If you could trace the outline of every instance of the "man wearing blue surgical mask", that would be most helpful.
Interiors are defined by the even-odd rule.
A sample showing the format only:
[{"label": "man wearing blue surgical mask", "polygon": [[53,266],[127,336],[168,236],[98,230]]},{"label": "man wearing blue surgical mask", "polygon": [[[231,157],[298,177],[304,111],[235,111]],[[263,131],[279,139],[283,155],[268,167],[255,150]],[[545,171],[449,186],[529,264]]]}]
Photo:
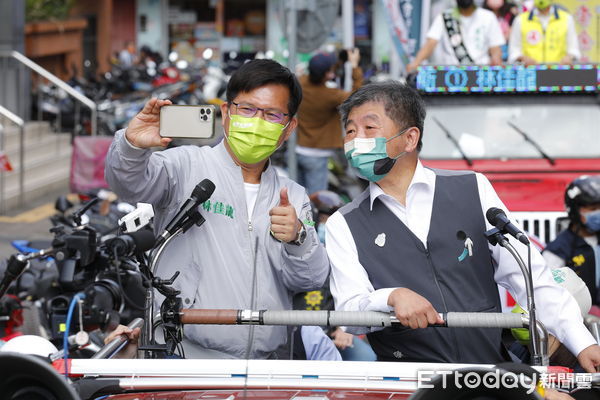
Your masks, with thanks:
[{"label": "man wearing blue surgical mask", "polygon": [[591,294],[593,305],[600,305],[600,253],[599,239],[600,233],[600,176],[589,176],[585,175],[578,178],[569,184],[565,192],[565,202],[569,219],[569,227],[560,233],[555,240],[548,244],[543,253],[548,265],[553,268],[568,266],[574,270],[586,284]]},{"label": "man wearing blue surgical mask", "polygon": [[[394,312],[403,327],[375,328],[368,330],[353,329],[351,333],[368,333],[369,341],[379,360],[392,361],[469,363],[496,363],[506,360],[507,354],[502,346],[500,329],[441,329],[428,326],[442,322],[437,312],[501,312],[497,283],[506,287],[520,303],[526,304],[526,290],[519,266],[504,248],[490,245],[482,233],[492,228],[483,215],[491,207],[501,208],[510,216],[488,180],[481,174],[470,171],[450,171],[425,168],[419,160],[426,111],[424,103],[416,91],[400,83],[390,81],[366,85],[356,91],[339,107],[346,133],[345,146],[346,156],[353,167],[371,183],[368,189],[334,214],[327,220],[326,245],[332,268],[330,286],[337,310]],[[569,293],[556,284],[540,253],[532,249],[532,268],[539,320],[573,353],[589,373],[600,363],[600,348],[583,324],[578,305]],[[527,258],[527,247],[510,236],[510,241],[523,258]]]}]

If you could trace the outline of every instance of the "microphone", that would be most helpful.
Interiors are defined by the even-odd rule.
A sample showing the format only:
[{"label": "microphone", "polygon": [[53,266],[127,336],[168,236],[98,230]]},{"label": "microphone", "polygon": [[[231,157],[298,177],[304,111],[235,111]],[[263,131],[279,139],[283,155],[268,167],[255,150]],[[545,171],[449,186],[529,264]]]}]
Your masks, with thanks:
[{"label": "microphone", "polygon": [[189,199],[187,199],[175,216],[167,225],[164,231],[157,239],[155,246],[156,247],[160,246],[180,228],[181,228],[189,217],[200,204],[209,199],[215,189],[214,183],[208,179],[205,179],[196,185]]},{"label": "microphone", "polygon": [[28,260],[24,255],[18,254],[20,255],[12,255],[9,260],[3,277],[0,283],[0,298],[4,295],[13,281],[19,277],[24,270],[28,264]]},{"label": "microphone", "polygon": [[514,237],[522,243],[526,245],[529,245],[529,240],[526,235],[522,232],[514,225],[510,221],[503,210],[495,207],[493,207],[488,209],[486,213],[486,217],[489,223],[494,226],[503,233],[507,233]]},{"label": "microphone", "polygon": [[143,229],[138,231],[117,236],[107,241],[106,246],[112,256],[116,251],[117,257],[125,257],[133,255],[136,252],[144,252],[153,248],[156,240],[152,231],[148,229]]}]

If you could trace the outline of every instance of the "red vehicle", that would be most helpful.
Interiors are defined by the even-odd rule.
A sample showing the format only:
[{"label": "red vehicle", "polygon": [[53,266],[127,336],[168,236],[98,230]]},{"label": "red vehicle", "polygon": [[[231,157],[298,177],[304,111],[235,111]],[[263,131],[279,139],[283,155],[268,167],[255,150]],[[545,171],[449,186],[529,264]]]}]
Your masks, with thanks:
[{"label": "red vehicle", "polygon": [[421,156],[426,166],[448,169],[469,169],[485,174],[507,207],[526,230],[546,243],[555,237],[560,228],[557,223],[560,217],[566,216],[564,201],[564,189],[574,178],[586,174],[600,174],[600,142],[598,135],[600,123],[599,84],[599,69],[596,65],[552,66],[541,65],[526,68],[513,66],[499,67],[423,67],[417,78],[417,84],[428,104],[428,112],[423,137],[424,145]]},{"label": "red vehicle", "polygon": [[[247,399],[298,400],[322,400],[345,399],[364,400],[403,399],[426,400],[472,398],[468,393],[475,386],[467,387],[464,382],[471,384],[475,373],[479,376],[477,394],[501,400],[542,399],[540,390],[534,381],[511,373],[502,367],[496,368],[490,365],[380,362],[256,360],[146,359],[69,359],[69,380],[65,380],[63,360],[54,362],[54,369],[41,357],[0,351],[0,368],[11,373],[0,374],[0,388],[7,399],[31,399],[36,398],[68,400],[91,399],[140,400],[201,399],[224,400]],[[535,367],[539,374],[546,377],[546,384],[561,379],[575,382],[576,376],[563,367]],[[588,374],[590,387],[598,387],[600,374]],[[517,381],[502,383],[505,376],[516,377]],[[480,385],[484,376],[488,385]],[[502,389],[494,385],[495,380],[502,385]]]},{"label": "red vehicle", "polygon": [[[429,112],[424,132],[424,147],[421,155],[426,165],[439,168],[468,169],[485,173],[505,203],[523,223],[524,228],[548,241],[555,235],[557,217],[564,214],[563,191],[572,179],[583,174],[600,173],[600,140],[596,138],[600,121],[600,110],[596,98],[598,91],[598,70],[596,66],[532,68],[457,67],[426,67],[417,82],[425,93],[448,93],[428,96]],[[410,399],[417,400],[471,398],[455,391],[450,380],[448,387],[428,392],[424,387],[423,372],[439,376],[456,376],[456,369],[463,369],[463,376],[475,371],[492,372],[491,366],[458,364],[261,360],[132,359],[127,360],[77,359],[68,361],[68,382],[40,358],[0,352],[0,371],[11,370],[11,374],[0,374],[0,393],[14,394],[26,387],[51,395],[58,399],[96,398],[119,399],[276,399],[280,400],[333,399]],[[600,387],[600,374],[584,374],[577,377],[558,367],[535,367],[551,382],[571,379],[594,388]],[[514,391],[496,390],[492,393],[475,393],[499,399],[543,399],[534,381],[532,388],[520,387]],[[57,360],[52,366],[62,374],[66,365]],[[524,318],[517,314],[507,314],[506,318]],[[235,312],[237,317],[255,314]],[[555,94],[545,93],[556,88]]]}]

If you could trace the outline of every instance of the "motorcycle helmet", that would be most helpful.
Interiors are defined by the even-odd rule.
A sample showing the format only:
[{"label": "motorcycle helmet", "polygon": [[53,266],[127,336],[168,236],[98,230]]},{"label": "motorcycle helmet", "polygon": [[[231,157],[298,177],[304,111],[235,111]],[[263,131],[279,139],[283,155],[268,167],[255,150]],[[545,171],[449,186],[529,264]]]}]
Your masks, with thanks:
[{"label": "motorcycle helmet", "polygon": [[13,338],[7,342],[0,348],[0,352],[11,352],[29,354],[46,357],[58,352],[58,349],[49,341],[39,336],[31,335],[21,335]]},{"label": "motorcycle helmet", "polygon": [[565,205],[571,225],[581,225],[581,219],[580,208],[583,206],[588,206],[596,204],[600,204],[600,175],[589,176],[591,175],[585,175],[577,178],[569,184],[565,192]]}]

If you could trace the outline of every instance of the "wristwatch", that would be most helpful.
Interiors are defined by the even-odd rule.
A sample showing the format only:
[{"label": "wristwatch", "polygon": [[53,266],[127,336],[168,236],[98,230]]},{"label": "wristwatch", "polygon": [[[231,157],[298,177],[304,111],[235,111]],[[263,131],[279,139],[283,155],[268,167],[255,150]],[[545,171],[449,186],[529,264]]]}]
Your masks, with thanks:
[{"label": "wristwatch", "polygon": [[288,242],[291,244],[299,246],[303,244],[305,241],[307,236],[307,232],[305,226],[302,222],[303,221],[297,220],[300,222],[301,226],[300,230],[298,233],[297,237],[294,241]]}]

